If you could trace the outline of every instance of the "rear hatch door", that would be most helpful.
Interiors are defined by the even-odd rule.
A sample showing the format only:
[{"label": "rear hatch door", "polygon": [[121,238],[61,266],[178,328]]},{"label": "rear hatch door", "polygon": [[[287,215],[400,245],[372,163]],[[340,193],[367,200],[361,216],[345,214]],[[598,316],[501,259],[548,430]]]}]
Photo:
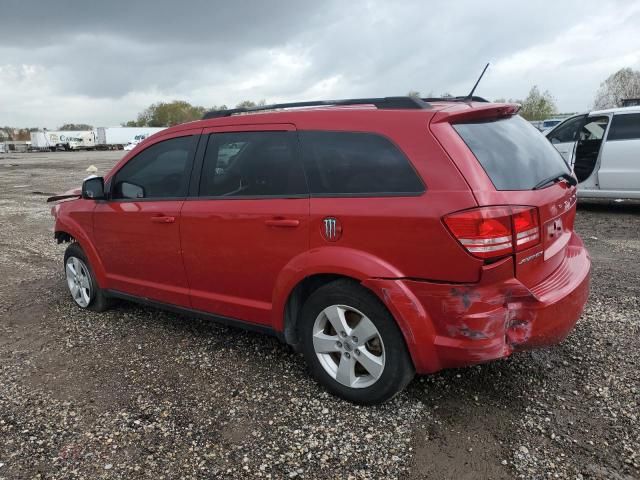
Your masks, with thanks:
[{"label": "rear hatch door", "polygon": [[454,112],[434,119],[430,128],[441,141],[467,180],[480,206],[502,205],[519,206],[531,206],[537,208],[540,241],[535,245],[514,253],[514,274],[524,284],[530,287],[545,279],[557,268],[565,257],[566,249],[573,231],[575,217],[576,191],[570,168],[550,142],[533,126],[515,113],[513,106],[480,105],[475,104],[466,109],[456,108]]}]

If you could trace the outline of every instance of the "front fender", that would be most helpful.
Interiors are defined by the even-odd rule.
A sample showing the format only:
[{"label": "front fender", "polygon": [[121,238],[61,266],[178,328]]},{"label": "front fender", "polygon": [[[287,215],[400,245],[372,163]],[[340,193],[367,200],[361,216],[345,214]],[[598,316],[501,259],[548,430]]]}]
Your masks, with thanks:
[{"label": "front fender", "polygon": [[78,242],[85,253],[92,269],[99,287],[108,289],[106,273],[103,263],[89,236],[88,231],[92,229],[93,221],[93,207],[88,211],[80,211],[79,220],[70,215],[65,214],[63,204],[59,204],[61,208],[56,217],[54,232],[66,232]]}]

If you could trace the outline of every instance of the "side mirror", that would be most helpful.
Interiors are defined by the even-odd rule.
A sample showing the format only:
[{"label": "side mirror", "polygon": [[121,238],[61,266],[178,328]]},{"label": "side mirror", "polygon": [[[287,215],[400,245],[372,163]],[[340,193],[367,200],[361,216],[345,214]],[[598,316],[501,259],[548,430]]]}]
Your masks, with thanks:
[{"label": "side mirror", "polygon": [[85,180],[82,185],[82,190],[81,194],[83,199],[87,199],[100,200],[105,198],[104,185],[104,179],[101,177],[94,177]]}]

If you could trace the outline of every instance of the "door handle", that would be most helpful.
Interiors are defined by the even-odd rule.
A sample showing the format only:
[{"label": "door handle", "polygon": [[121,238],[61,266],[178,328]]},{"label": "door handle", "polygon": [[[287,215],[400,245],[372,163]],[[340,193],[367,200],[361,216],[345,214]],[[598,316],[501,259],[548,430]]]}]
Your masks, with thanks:
[{"label": "door handle", "polygon": [[271,219],[265,221],[266,226],[275,227],[294,228],[300,225],[300,221],[296,219]]},{"label": "door handle", "polygon": [[175,217],[173,216],[155,216],[151,217],[151,222],[156,223],[163,223],[161,224],[174,223],[175,221]]}]

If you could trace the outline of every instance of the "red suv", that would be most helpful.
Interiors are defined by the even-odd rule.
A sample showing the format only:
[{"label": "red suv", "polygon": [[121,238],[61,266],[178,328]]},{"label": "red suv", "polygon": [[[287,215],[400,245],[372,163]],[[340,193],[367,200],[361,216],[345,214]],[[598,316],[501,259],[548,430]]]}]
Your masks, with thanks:
[{"label": "red suv", "polygon": [[314,377],[333,393],[355,402],[369,404],[385,401],[403,389],[415,375],[507,357],[514,351],[554,344],[563,340],[579,318],[588,297],[590,258],[575,230],[576,180],[560,155],[534,127],[517,115],[516,105],[470,101],[390,97],[386,98],[274,105],[257,109],[209,112],[203,120],[172,127],[149,137],[128,154],[103,178],[87,179],[74,198],[54,205],[56,240],[71,242],[64,256],[67,284],[76,303],[83,308],[102,311],[112,298],[131,300],[273,334],[303,353]]}]

